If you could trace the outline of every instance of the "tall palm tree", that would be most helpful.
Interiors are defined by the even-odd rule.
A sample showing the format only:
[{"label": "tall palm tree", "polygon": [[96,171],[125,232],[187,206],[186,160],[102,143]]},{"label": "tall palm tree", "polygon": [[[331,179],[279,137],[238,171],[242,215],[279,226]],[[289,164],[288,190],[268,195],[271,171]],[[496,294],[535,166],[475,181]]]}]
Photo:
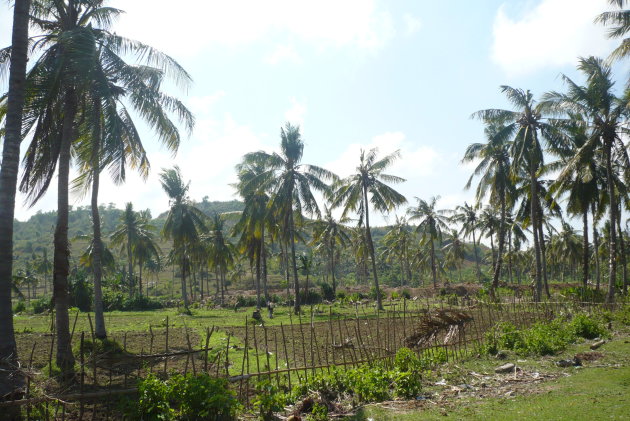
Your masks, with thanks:
[{"label": "tall palm tree", "polygon": [[409,249],[412,241],[412,232],[409,227],[405,217],[400,217],[396,216],[396,222],[391,228],[383,237],[381,243],[383,247],[383,251],[387,261],[398,260],[400,266],[401,278],[401,285],[405,285],[411,278]]},{"label": "tall palm tree", "polygon": [[479,222],[479,227],[482,236],[484,236],[490,240],[491,256],[491,265],[493,273],[494,273],[496,265],[496,251],[495,247],[494,238],[499,229],[500,221],[496,214],[495,209],[487,205],[480,213]]},{"label": "tall palm tree", "polygon": [[160,174],[160,180],[162,187],[169,197],[170,207],[161,233],[165,239],[173,241],[172,258],[180,264],[181,274],[181,288],[184,305],[187,309],[189,303],[186,288],[186,275],[189,265],[191,249],[198,245],[202,233],[206,232],[205,217],[202,211],[195,207],[188,197],[189,184],[184,183],[178,166],[171,169],[164,169]]},{"label": "tall palm tree", "polygon": [[[91,107],[89,93],[99,86],[99,71],[121,81],[122,86],[132,88],[144,84],[155,92],[147,96],[148,88],[140,94],[129,91],[130,101],[143,117],[147,117],[151,126],[158,126],[170,135],[174,127],[162,111],[167,110],[181,115],[182,103],[158,92],[161,78],[155,76],[163,73],[177,81],[188,81],[189,77],[176,62],[146,45],[120,37],[108,30],[114,18],[121,13],[118,9],[103,7],[103,0],[69,0],[50,2],[37,2],[33,10],[33,21],[44,34],[34,43],[35,49],[42,52],[29,73],[29,95],[26,102],[27,118],[25,132],[33,129],[33,136],[24,161],[25,170],[21,188],[33,202],[39,199],[48,188],[56,169],[58,169],[58,221],[55,236],[55,299],[57,323],[57,358],[64,373],[71,371],[73,363],[67,315],[68,296],[68,191],[69,171],[74,148],[86,134],[78,129],[88,108],[98,109],[89,115],[97,116],[99,106]],[[139,66],[126,74],[119,71],[123,62],[120,55],[134,55],[149,66]],[[151,65],[160,68],[151,70]]]},{"label": "tall palm tree", "polygon": [[[18,357],[13,326],[13,319],[11,298],[13,267],[13,229],[20,146],[22,138],[21,132],[25,91],[25,79],[27,59],[30,0],[15,0],[13,20],[12,39],[10,58],[9,86],[2,157],[2,164],[0,168],[0,338],[0,395],[5,396],[14,392],[23,382],[22,376],[13,376],[11,371],[18,366]],[[20,408],[6,412],[9,417],[19,416]]]},{"label": "tall palm tree", "polygon": [[[627,2],[626,0],[609,0],[609,4],[617,6],[620,10],[616,10],[602,13],[596,18],[596,22],[606,25],[613,24],[608,33],[608,38],[619,38],[623,37],[630,32],[630,10],[623,8]],[[611,53],[610,58],[613,59],[621,59],[627,57],[630,53],[630,38],[624,38],[619,46]]]},{"label": "tall palm tree", "polygon": [[287,122],[281,130],[281,137],[280,152],[271,154],[261,151],[247,154],[244,158],[244,162],[254,165],[261,165],[265,170],[250,181],[256,190],[268,191],[270,195],[269,209],[284,221],[288,231],[295,295],[294,310],[297,314],[300,310],[299,283],[295,250],[296,232],[295,217],[301,218],[303,211],[310,215],[320,216],[320,211],[312,190],[328,193],[330,188],[324,181],[333,181],[337,178],[333,173],[320,167],[301,163],[303,155],[304,145],[299,128]]},{"label": "tall palm tree", "polygon": [[435,242],[441,243],[443,230],[448,229],[448,218],[446,215],[449,211],[436,209],[437,202],[441,196],[436,196],[426,201],[416,197],[417,205],[408,209],[409,220],[412,221],[418,220],[419,222],[416,231],[421,233],[422,241],[430,246],[430,252],[432,276],[434,288],[437,288],[437,267],[435,249]]},{"label": "tall palm tree", "polygon": [[316,249],[324,249],[327,257],[329,261],[329,265],[332,282],[333,293],[336,293],[337,284],[336,281],[336,267],[338,263],[340,248],[344,248],[351,242],[350,233],[347,227],[343,224],[344,220],[338,221],[333,217],[331,208],[325,206],[325,212],[323,218],[316,220],[311,223],[312,229],[312,243]]},{"label": "tall palm tree", "polygon": [[463,234],[464,239],[472,235],[477,275],[478,280],[481,281],[481,272],[478,251],[478,244],[476,236],[476,232],[479,227],[479,219],[477,211],[477,208],[465,203],[463,206],[459,205],[455,208],[450,218],[451,222],[462,225],[459,234]]},{"label": "tall palm tree", "polygon": [[491,124],[495,123],[503,126],[502,130],[513,134],[510,153],[512,160],[512,173],[526,173],[529,178],[530,197],[532,197],[531,216],[532,225],[534,228],[533,233],[536,268],[535,273],[536,299],[540,299],[542,295],[542,275],[543,271],[542,262],[541,239],[539,235],[541,224],[542,209],[539,203],[538,182],[539,173],[544,163],[543,141],[549,144],[557,142],[558,135],[555,127],[545,121],[542,115],[537,109],[532,93],[528,90],[517,89],[504,85],[500,88],[510,102],[516,110],[490,109],[478,111],[472,116]]},{"label": "tall palm tree", "polygon": [[361,149],[358,165],[354,174],[340,181],[330,199],[333,208],[343,206],[342,218],[346,218],[351,211],[359,214],[359,226],[365,226],[365,237],[372,264],[373,279],[376,291],[378,308],[382,310],[382,298],[380,292],[376,264],[376,260],[369,220],[369,212],[370,204],[377,212],[388,213],[407,202],[405,197],[386,184],[391,183],[396,184],[406,181],[400,177],[384,173],[400,156],[400,151],[398,150],[377,160],[378,148],[372,148],[367,153]]},{"label": "tall palm tree", "polygon": [[222,306],[226,300],[224,296],[226,283],[226,275],[233,265],[235,257],[235,253],[233,245],[227,240],[224,234],[225,226],[224,218],[218,214],[214,214],[211,219],[209,226],[208,232],[204,237],[204,242],[206,243],[208,251],[208,260],[209,266],[215,270],[219,276],[217,283],[220,281],[221,302]]},{"label": "tall palm tree", "polygon": [[442,249],[445,254],[445,261],[448,265],[457,269],[459,274],[459,280],[462,281],[461,270],[462,264],[465,258],[466,250],[465,243],[460,239],[459,234],[457,230],[451,230],[450,236],[447,240],[446,243]]},{"label": "tall palm tree", "polygon": [[627,135],[629,131],[626,125],[630,100],[629,89],[620,98],[615,94],[611,68],[600,59],[595,57],[580,58],[578,68],[586,78],[586,85],[582,87],[565,75],[561,76],[569,89],[566,93],[554,92],[544,94],[542,106],[546,111],[562,116],[569,113],[581,115],[589,124],[591,133],[588,140],[576,155],[576,160],[581,159],[581,155],[587,153],[594,148],[602,152],[605,170],[606,185],[607,189],[610,231],[609,252],[609,281],[607,297],[607,302],[614,301],[616,275],[617,243],[616,227],[618,194],[615,188],[616,175],[613,170],[613,156],[627,168],[630,163],[622,136]]},{"label": "tall palm tree", "polygon": [[[590,260],[588,215],[592,208],[600,198],[600,186],[603,182],[604,177],[603,170],[599,162],[594,144],[586,145],[590,135],[587,123],[579,116],[571,116],[568,121],[562,122],[567,132],[567,143],[553,152],[560,157],[559,162],[549,164],[549,170],[561,169],[560,173],[550,187],[550,193],[558,195],[565,194],[567,203],[567,214],[581,216],[583,225],[582,244],[582,281],[584,290],[586,291],[589,275]],[[593,215],[595,225],[595,215]]]},{"label": "tall palm tree", "polygon": [[487,195],[491,204],[499,206],[500,210],[500,220],[498,236],[498,252],[492,282],[492,291],[496,290],[498,286],[503,257],[506,229],[506,220],[508,209],[508,198],[514,189],[510,175],[511,171],[511,164],[509,154],[511,144],[510,140],[516,127],[512,126],[504,126],[490,122],[485,129],[487,144],[477,143],[470,145],[467,149],[462,162],[469,162],[480,161],[464,188],[469,189],[475,176],[481,177],[476,192],[476,199],[480,204]]}]

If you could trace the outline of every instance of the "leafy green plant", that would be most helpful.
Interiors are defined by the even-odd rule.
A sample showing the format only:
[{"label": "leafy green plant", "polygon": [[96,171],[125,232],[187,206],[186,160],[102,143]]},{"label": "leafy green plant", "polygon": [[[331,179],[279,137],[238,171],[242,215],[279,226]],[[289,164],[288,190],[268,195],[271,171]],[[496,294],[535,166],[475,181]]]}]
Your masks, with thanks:
[{"label": "leafy green plant", "polygon": [[253,403],[254,408],[260,419],[266,421],[275,419],[273,413],[281,410],[284,408],[285,400],[284,395],[278,390],[277,386],[274,386],[269,379],[265,379],[258,382],[256,389],[257,393]]},{"label": "leafy green plant", "polygon": [[169,381],[171,389],[170,394],[171,400],[178,402],[179,404],[178,418],[182,420],[189,420],[226,421],[235,419],[239,406],[238,400],[233,392],[229,390],[227,380],[218,378],[213,378],[206,374],[199,375],[175,376]]},{"label": "leafy green plant", "polygon": [[40,298],[32,301],[31,304],[31,310],[33,314],[39,314],[51,309],[52,307],[52,299],[48,297],[42,297]]},{"label": "leafy green plant", "polygon": [[395,396],[403,398],[408,399],[414,398],[420,394],[422,387],[421,377],[419,372],[398,372],[395,378],[394,385],[394,392]]},{"label": "leafy green plant", "polygon": [[307,418],[307,420],[312,421],[328,421],[328,407],[320,403],[315,402],[313,406],[310,414]]},{"label": "leafy green plant", "polygon": [[138,398],[137,405],[131,407],[136,412],[131,416],[135,415],[135,419],[142,421],[165,421],[173,419],[175,412],[170,405],[170,389],[168,384],[158,379],[155,375],[151,373],[143,380],[138,384]]},{"label": "leafy green plant", "polygon": [[13,307],[12,312],[13,310],[13,314],[16,314],[21,313],[26,311],[26,305],[25,301],[21,300],[19,300]]},{"label": "leafy green plant", "polygon": [[602,323],[597,320],[596,319],[585,314],[578,314],[571,320],[571,325],[576,336],[581,337],[588,339],[593,339],[597,337],[606,336],[608,333]]}]

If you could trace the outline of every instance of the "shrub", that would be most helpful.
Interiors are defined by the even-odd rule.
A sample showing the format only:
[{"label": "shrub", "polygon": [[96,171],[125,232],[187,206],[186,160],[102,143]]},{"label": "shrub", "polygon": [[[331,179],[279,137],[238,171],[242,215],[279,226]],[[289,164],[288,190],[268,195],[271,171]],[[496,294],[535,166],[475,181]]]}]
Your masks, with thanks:
[{"label": "shrub", "polygon": [[239,406],[238,401],[234,393],[228,389],[228,385],[227,380],[219,378],[213,378],[206,374],[199,375],[175,376],[170,380],[171,390],[170,392],[171,400],[179,404],[178,417],[183,420],[193,420],[226,421],[235,419]]},{"label": "shrub", "polygon": [[592,317],[585,314],[577,314],[571,322],[571,326],[575,335],[581,337],[588,339],[592,339],[603,336],[607,335],[607,331],[601,323]]},{"label": "shrub", "polygon": [[[377,292],[376,287],[372,287],[368,295],[368,298],[375,300],[377,299]],[[384,290],[382,288],[378,290],[380,291],[380,296],[383,298],[387,296]]]},{"label": "shrub", "polygon": [[337,291],[336,294],[336,299],[341,302],[345,302],[347,298],[347,295],[345,291]]},{"label": "shrub", "polygon": [[24,300],[20,300],[14,305],[12,310],[14,314],[16,314],[24,312],[26,309],[26,304]]},{"label": "shrub", "polygon": [[310,421],[326,421],[329,419],[328,414],[328,407],[322,404],[318,403],[314,403],[310,414],[307,419]]},{"label": "shrub", "polygon": [[300,293],[300,303],[304,305],[317,304],[321,303],[323,300],[322,295],[318,292],[313,289],[309,289],[308,294],[306,290],[301,290]]},{"label": "shrub", "polygon": [[390,297],[392,300],[396,300],[400,298],[400,294],[396,291],[392,291]]},{"label": "shrub", "polygon": [[422,367],[422,363],[420,359],[417,354],[410,349],[405,347],[401,347],[397,352],[395,356],[394,363],[394,367],[399,371],[406,372],[419,371]]},{"label": "shrub", "polygon": [[170,389],[167,383],[160,380],[153,374],[149,374],[149,376],[142,380],[138,386],[138,398],[137,405],[128,407],[127,411],[135,411],[135,413],[130,415],[135,416],[135,419],[145,421],[165,421],[173,419],[174,411],[170,405]]},{"label": "shrub", "polygon": [[131,296],[121,291],[114,290],[110,288],[104,288],[103,293],[103,306],[106,311],[143,311],[160,309],[164,307],[161,302],[146,296],[138,294]]},{"label": "shrub", "polygon": [[414,398],[419,395],[422,389],[421,377],[418,372],[399,372],[396,376],[394,384],[394,392],[395,396],[408,399]]},{"label": "shrub", "polygon": [[210,377],[206,374],[192,375],[177,375],[165,382],[160,380],[155,375],[151,374],[139,383],[138,388],[139,399],[136,405],[129,405],[125,410],[126,414],[137,420],[158,420],[162,421],[171,419],[190,420],[222,421],[235,420],[240,406],[234,393],[228,389],[227,380]]},{"label": "shrub", "polygon": [[31,307],[33,314],[39,314],[52,309],[52,298],[42,297],[38,299],[31,302]]},{"label": "shrub", "polygon": [[321,295],[325,300],[332,301],[335,299],[335,294],[331,285],[327,283],[323,282],[320,284],[321,294]]},{"label": "shrub", "polygon": [[82,271],[77,271],[72,273],[69,280],[69,287],[70,305],[77,308],[83,312],[87,312],[91,310],[92,306],[92,302],[93,292],[91,284],[88,281],[85,275]]},{"label": "shrub", "polygon": [[403,289],[401,293],[401,296],[405,299],[411,299],[411,294],[409,290],[405,289]]},{"label": "shrub", "polygon": [[258,414],[260,419],[266,421],[275,419],[273,413],[282,410],[285,405],[284,395],[280,393],[277,387],[273,385],[271,381],[267,379],[259,381],[256,388],[257,393],[253,403],[254,409]]}]

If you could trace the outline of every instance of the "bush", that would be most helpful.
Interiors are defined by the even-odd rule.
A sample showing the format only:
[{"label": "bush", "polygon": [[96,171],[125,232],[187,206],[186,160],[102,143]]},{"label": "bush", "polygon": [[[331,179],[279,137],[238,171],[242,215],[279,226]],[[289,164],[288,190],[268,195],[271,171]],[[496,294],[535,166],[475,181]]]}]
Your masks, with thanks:
[{"label": "bush", "polygon": [[[377,292],[376,287],[372,287],[369,292],[368,297],[373,300],[376,300],[377,298]],[[384,290],[381,288],[380,290],[379,288],[381,298],[383,298],[387,296]]]},{"label": "bush", "polygon": [[335,294],[331,285],[327,283],[323,282],[320,284],[321,294],[321,295],[325,300],[332,301],[335,299]]},{"label": "bush", "polygon": [[13,314],[17,314],[26,311],[26,304],[24,300],[19,300],[13,307],[12,312],[13,310]]},{"label": "bush", "polygon": [[206,374],[192,375],[177,375],[165,382],[160,380],[155,375],[151,374],[138,384],[138,392],[139,396],[137,404],[128,406],[125,410],[126,414],[137,420],[157,420],[164,421],[173,419],[190,420],[223,421],[235,420],[240,406],[234,393],[228,389],[228,385],[225,379],[212,378]]},{"label": "bush", "polygon": [[76,307],[83,312],[89,312],[92,308],[92,302],[93,292],[91,284],[88,281],[85,275],[82,271],[77,271],[72,273],[69,280],[69,286],[70,304],[72,307]]},{"label": "bush", "polygon": [[279,392],[278,388],[272,384],[271,380],[265,379],[267,380],[262,380],[257,384],[256,391],[256,396],[253,402],[254,409],[258,414],[260,419],[266,421],[275,419],[273,413],[282,410],[285,405],[285,398],[283,394]]},{"label": "bush", "polygon": [[48,310],[52,310],[52,298],[42,297],[38,299],[31,302],[31,307],[33,314],[40,314]]},{"label": "bush", "polygon": [[573,332],[576,336],[588,339],[592,339],[603,336],[606,336],[608,333],[602,323],[592,317],[585,314],[577,314],[571,322],[571,327],[573,328]]},{"label": "bush", "polygon": [[411,299],[411,294],[409,290],[405,289],[402,290],[401,295],[403,298],[408,300]]},{"label": "bush", "polygon": [[161,302],[146,296],[137,294],[130,297],[128,294],[109,288],[103,288],[103,304],[105,311],[143,311],[160,309],[164,307]]},{"label": "bush", "polygon": [[400,294],[396,291],[392,291],[390,297],[393,300],[398,300],[400,298]]},{"label": "bush", "polygon": [[300,304],[305,305],[318,304],[322,302],[323,300],[322,295],[318,292],[312,289],[309,289],[308,294],[306,290],[301,290],[300,293]]},{"label": "bush", "polygon": [[341,302],[345,302],[347,298],[347,295],[345,291],[337,291],[336,294],[336,299]]}]

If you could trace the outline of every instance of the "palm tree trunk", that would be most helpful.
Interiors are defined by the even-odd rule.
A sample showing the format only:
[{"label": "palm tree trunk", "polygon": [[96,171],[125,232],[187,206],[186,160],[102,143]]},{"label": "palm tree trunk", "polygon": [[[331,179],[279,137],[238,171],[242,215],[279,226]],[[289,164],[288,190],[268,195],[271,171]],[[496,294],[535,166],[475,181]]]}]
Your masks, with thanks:
[{"label": "palm tree trunk", "polygon": [[262,256],[262,265],[263,289],[266,303],[270,302],[268,287],[268,277],[267,260],[267,256],[265,240],[265,235],[264,224],[261,230]]},{"label": "palm tree trunk", "polygon": [[585,206],[582,213],[583,221],[583,251],[582,272],[583,294],[585,294],[588,286],[589,268],[589,251],[588,228],[588,206]]},{"label": "palm tree trunk", "polygon": [[626,295],[627,293],[628,280],[627,277],[626,256],[625,249],[625,242],[623,234],[623,231],[621,227],[621,210],[619,209],[617,213],[617,225],[619,241],[620,261],[621,264],[622,276],[623,294]]},{"label": "palm tree trunk", "polygon": [[437,275],[436,271],[435,252],[434,243],[433,238],[430,239],[431,247],[431,266],[433,282],[434,288],[437,288]]},{"label": "palm tree trunk", "polygon": [[478,249],[476,239],[476,234],[474,229],[472,230],[473,238],[473,244],[475,259],[477,273],[478,281],[481,281],[481,272],[479,259],[478,254]]},{"label": "palm tree trunk", "polygon": [[331,247],[330,264],[331,278],[332,282],[333,294],[336,298],[336,287],[337,289],[335,274],[335,251],[334,242],[331,241]]},{"label": "palm tree trunk", "polygon": [[133,260],[132,251],[131,240],[128,236],[127,241],[127,245],[128,271],[129,293],[131,297],[133,294],[134,285],[133,276]]},{"label": "palm tree trunk", "polygon": [[609,281],[608,290],[606,298],[606,303],[611,303],[614,301],[616,277],[616,211],[617,209],[615,197],[614,178],[612,167],[611,157],[612,153],[611,149],[612,145],[612,141],[604,138],[605,144],[606,170],[607,184],[609,199],[609,212],[610,230],[609,253]]},{"label": "palm tree trunk", "polygon": [[73,376],[74,364],[70,335],[68,310],[69,306],[69,289],[68,285],[69,265],[68,223],[69,209],[69,175],[71,155],[70,151],[74,133],[74,120],[77,110],[77,104],[74,89],[69,88],[66,93],[66,97],[64,101],[64,117],[58,167],[58,191],[57,222],[54,237],[54,273],[53,278],[57,339],[57,345],[56,362],[62,373],[62,378],[69,379]]},{"label": "palm tree trunk", "polygon": [[494,237],[493,233],[490,233],[491,252],[492,262],[492,273],[494,274],[496,267],[496,256],[494,244]]},{"label": "palm tree trunk", "polygon": [[373,244],[369,222],[369,204],[367,192],[367,187],[363,187],[363,199],[365,214],[366,232],[366,236],[368,244],[372,265],[375,288],[376,289],[377,305],[378,311],[383,309],[381,296],[376,265],[374,245]]},{"label": "palm tree trunk", "polygon": [[185,251],[182,255],[181,268],[181,285],[182,297],[184,304],[185,308],[188,308],[188,303],[189,305],[186,287],[186,264]]},{"label": "palm tree trunk", "polygon": [[141,296],[143,295],[142,284],[142,276],[143,262],[142,258],[139,258],[138,260],[138,264],[139,274],[138,279],[139,295]]},{"label": "palm tree trunk", "polygon": [[294,291],[295,295],[294,310],[295,314],[299,314],[300,310],[299,283],[297,268],[295,249],[295,229],[294,224],[293,211],[292,206],[290,206],[289,213],[289,225],[290,235],[292,267],[294,279]]},{"label": "palm tree trunk", "polygon": [[492,290],[494,290],[498,287],[503,257],[503,253],[505,238],[505,228],[506,214],[505,193],[502,193],[501,202],[501,218],[499,230],[498,247],[498,252],[495,269],[493,276],[492,286]]},{"label": "palm tree trunk", "polygon": [[[546,254],[546,247],[542,225],[542,212],[541,210],[540,215],[538,228],[539,232],[539,242],[541,253],[542,272],[544,288],[547,298],[550,298],[550,293],[548,283],[547,273]],[[540,210],[541,208],[540,204],[537,199],[537,205]]]},{"label": "palm tree trunk", "polygon": [[537,207],[538,201],[533,199],[538,197],[537,180],[533,163],[530,166],[530,195],[531,199],[530,212],[533,231],[535,260],[535,300],[540,301],[542,294],[542,268],[540,244],[539,231],[537,230],[539,213]]},{"label": "palm tree trunk", "polygon": [[94,301],[95,323],[95,334],[97,338],[102,339],[107,337],[105,325],[102,292],[102,251],[101,224],[98,206],[98,197],[100,177],[99,157],[100,145],[100,137],[101,129],[99,124],[94,134],[93,139],[92,162],[93,170],[91,208],[93,228],[92,261],[92,267],[94,279]]},{"label": "palm tree trunk", "polygon": [[256,253],[255,261],[256,273],[256,296],[257,298],[256,303],[256,307],[259,311],[261,307],[260,305],[261,293],[261,247],[259,243]]},{"label": "palm tree trunk", "polygon": [[224,268],[220,268],[221,284],[221,305],[222,307],[225,303],[225,272]]},{"label": "palm tree trunk", "polygon": [[508,232],[508,267],[509,281],[511,285],[513,282],[513,271],[512,250],[512,230],[511,228]]},{"label": "palm tree trunk", "polygon": [[591,203],[591,210],[593,221],[593,249],[595,262],[596,280],[596,290],[599,291],[600,287],[601,274],[599,254],[599,241],[596,220],[596,214],[595,203]]},{"label": "palm tree trunk", "polygon": [[[13,228],[21,135],[22,120],[25,90],[24,89],[27,59],[30,0],[15,0],[12,36],[12,44],[6,119],[5,124],[5,133],[0,170],[0,339],[0,396],[6,396],[13,393],[23,385],[23,377],[14,375],[12,370],[18,367],[18,357],[14,331],[11,298],[13,262]],[[20,409],[8,409],[4,414],[10,419],[19,419]]]}]

